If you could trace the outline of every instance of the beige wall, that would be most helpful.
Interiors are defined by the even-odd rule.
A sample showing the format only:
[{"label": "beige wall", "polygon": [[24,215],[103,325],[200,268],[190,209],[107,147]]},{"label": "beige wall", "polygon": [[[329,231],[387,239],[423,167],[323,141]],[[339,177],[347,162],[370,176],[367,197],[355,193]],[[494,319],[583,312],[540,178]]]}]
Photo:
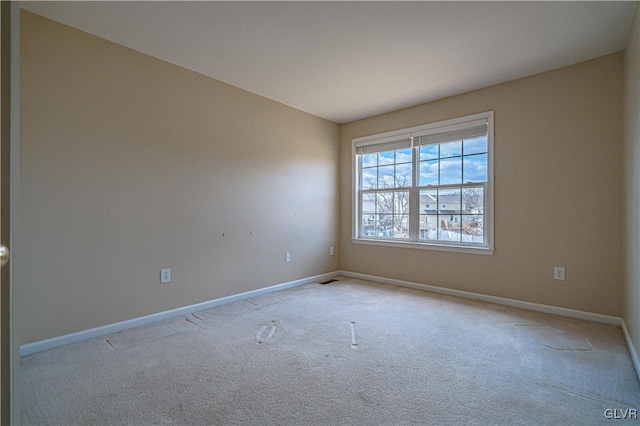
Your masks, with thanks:
[{"label": "beige wall", "polygon": [[[341,126],[341,246],[340,267],[345,270],[513,299],[617,316],[622,316],[622,84],[623,56],[621,52],[572,66]],[[352,244],[351,138],[364,136],[476,113],[489,110],[495,110],[495,254],[491,256]],[[554,266],[565,266],[566,281],[552,280]]]},{"label": "beige wall", "polygon": [[[337,245],[338,215],[338,126],[329,122],[112,43],[23,11],[21,54],[21,225],[23,272],[16,299],[23,344],[335,270],[338,256],[328,256],[329,246]],[[160,268],[171,268],[172,283],[159,284]],[[284,264],[285,251],[292,252],[292,263]]]},{"label": "beige wall", "polygon": [[625,104],[624,137],[625,141],[624,152],[625,161],[624,165],[625,175],[625,223],[624,234],[625,266],[624,275],[625,291],[624,295],[625,305],[625,311],[624,316],[626,325],[634,343],[636,352],[640,353],[640,7],[635,14],[632,29],[625,52]]}]

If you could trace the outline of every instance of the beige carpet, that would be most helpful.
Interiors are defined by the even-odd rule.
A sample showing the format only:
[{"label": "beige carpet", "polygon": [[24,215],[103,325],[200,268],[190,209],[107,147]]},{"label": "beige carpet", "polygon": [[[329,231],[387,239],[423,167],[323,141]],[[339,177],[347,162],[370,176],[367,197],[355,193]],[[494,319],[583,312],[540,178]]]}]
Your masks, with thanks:
[{"label": "beige carpet", "polygon": [[266,425],[521,424],[628,424],[638,420],[606,420],[605,409],[640,409],[640,387],[620,328],[357,280],[343,278],[329,285],[311,284],[208,310],[204,312],[25,357],[22,361],[23,424],[262,424]]}]

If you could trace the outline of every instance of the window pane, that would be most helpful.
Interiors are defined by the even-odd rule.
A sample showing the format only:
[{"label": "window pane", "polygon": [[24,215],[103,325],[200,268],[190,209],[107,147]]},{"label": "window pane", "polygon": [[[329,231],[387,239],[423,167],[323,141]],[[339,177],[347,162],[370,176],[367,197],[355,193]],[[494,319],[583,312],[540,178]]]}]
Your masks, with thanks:
[{"label": "window pane", "polygon": [[377,168],[362,169],[362,181],[361,183],[362,189],[377,189]]},{"label": "window pane", "polygon": [[395,187],[407,187],[412,185],[412,163],[406,164],[400,164],[396,166]]},{"label": "window pane", "polygon": [[439,145],[436,144],[432,145],[425,145],[420,147],[420,161],[429,160],[438,158],[438,146]]},{"label": "window pane", "polygon": [[438,160],[428,161],[420,162],[420,171],[419,184],[420,186],[433,185],[438,185]]},{"label": "window pane", "polygon": [[463,171],[464,175],[464,182],[468,183],[471,182],[487,182],[487,154],[477,154],[479,155],[463,156],[463,163],[464,167]]},{"label": "window pane", "polygon": [[451,184],[458,184],[462,183],[462,157],[453,158],[440,160],[440,185]]},{"label": "window pane", "polygon": [[373,167],[377,165],[377,154],[375,153],[371,153],[367,154],[363,154],[362,157],[362,167]]},{"label": "window pane", "polygon": [[462,213],[471,214],[484,214],[484,195],[482,187],[475,187],[473,188],[462,188]]},{"label": "window pane", "polygon": [[366,214],[362,216],[362,235],[370,237],[376,236],[376,232],[375,215],[371,214]]},{"label": "window pane", "polygon": [[447,241],[460,241],[460,229],[461,225],[460,220],[460,216],[455,215],[447,216],[440,215],[439,219],[438,240]]},{"label": "window pane", "polygon": [[462,218],[463,229],[462,237],[462,241],[466,242],[479,243],[484,243],[484,234],[483,215],[463,215]]},{"label": "window pane", "polygon": [[420,222],[419,237],[420,239],[437,240],[437,229],[438,219],[437,215],[420,215]]},{"label": "window pane", "polygon": [[393,232],[393,214],[378,214],[376,222],[376,235],[374,236],[381,237],[391,237]]},{"label": "window pane", "polygon": [[464,149],[464,155],[476,154],[481,153],[487,153],[487,135],[482,137],[476,138],[463,141]]},{"label": "window pane", "polygon": [[394,162],[394,151],[384,151],[386,152],[382,152],[378,153],[378,165],[386,165],[393,164]]},{"label": "window pane", "polygon": [[459,214],[461,209],[460,201],[461,189],[440,189],[438,196],[438,210],[441,215]]},{"label": "window pane", "polygon": [[412,161],[412,148],[408,148],[400,150],[396,150],[396,157],[395,162],[398,163],[411,163]]},{"label": "window pane", "polygon": [[393,236],[396,238],[409,238],[409,215],[394,215],[394,232]]},{"label": "window pane", "polygon": [[409,213],[409,191],[396,191],[394,195],[394,213],[407,214]]},{"label": "window pane", "polygon": [[392,165],[390,166],[378,167],[378,188],[394,188],[394,166]]},{"label": "window pane", "polygon": [[376,209],[375,202],[375,198],[376,200],[375,194],[367,193],[362,195],[362,212],[365,213],[375,213],[375,207]]},{"label": "window pane", "polygon": [[383,213],[392,214],[394,210],[394,196],[393,192],[380,192],[376,194],[376,213]]},{"label": "window pane", "polygon": [[420,190],[420,203],[419,210],[420,214],[437,214],[437,204],[438,206],[437,197],[437,190]]},{"label": "window pane", "polygon": [[462,155],[462,141],[454,141],[456,142],[451,142],[440,144],[440,158],[453,157]]}]

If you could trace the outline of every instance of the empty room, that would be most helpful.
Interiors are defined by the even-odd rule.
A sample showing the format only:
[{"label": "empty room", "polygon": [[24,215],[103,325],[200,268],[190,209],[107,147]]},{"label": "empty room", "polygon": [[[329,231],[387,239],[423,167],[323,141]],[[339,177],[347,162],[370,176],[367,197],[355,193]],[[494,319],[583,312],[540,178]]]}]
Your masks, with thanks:
[{"label": "empty room", "polygon": [[2,244],[10,253],[2,270],[2,424],[291,424],[637,424],[640,405],[640,16],[636,2],[59,2],[2,3]]}]

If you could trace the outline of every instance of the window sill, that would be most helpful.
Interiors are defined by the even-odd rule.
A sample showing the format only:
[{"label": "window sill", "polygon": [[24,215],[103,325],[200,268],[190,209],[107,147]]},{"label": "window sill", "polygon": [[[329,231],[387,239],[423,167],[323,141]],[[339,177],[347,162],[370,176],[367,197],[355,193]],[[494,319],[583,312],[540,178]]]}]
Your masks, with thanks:
[{"label": "window sill", "polygon": [[495,250],[492,248],[484,247],[464,246],[445,244],[422,243],[406,241],[400,241],[356,238],[352,238],[352,242],[358,244],[373,245],[393,247],[441,251],[462,253],[486,255],[493,255]]}]

